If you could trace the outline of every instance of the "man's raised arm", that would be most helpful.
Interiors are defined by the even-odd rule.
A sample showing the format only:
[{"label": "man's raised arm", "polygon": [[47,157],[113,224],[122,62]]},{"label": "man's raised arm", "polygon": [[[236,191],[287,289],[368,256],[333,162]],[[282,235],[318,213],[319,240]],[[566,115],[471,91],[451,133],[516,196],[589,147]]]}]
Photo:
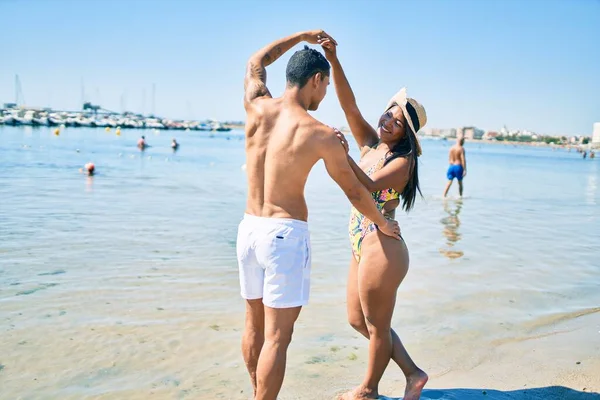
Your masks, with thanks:
[{"label": "man's raised arm", "polygon": [[323,38],[331,38],[323,30],[314,30],[310,31],[300,32],[275,41],[261,49],[251,56],[247,64],[244,86],[245,91],[244,104],[247,105],[257,98],[267,96],[265,97],[272,97],[266,85],[266,67],[274,62],[282,55],[294,46],[303,41],[306,41],[312,44],[316,44]]}]

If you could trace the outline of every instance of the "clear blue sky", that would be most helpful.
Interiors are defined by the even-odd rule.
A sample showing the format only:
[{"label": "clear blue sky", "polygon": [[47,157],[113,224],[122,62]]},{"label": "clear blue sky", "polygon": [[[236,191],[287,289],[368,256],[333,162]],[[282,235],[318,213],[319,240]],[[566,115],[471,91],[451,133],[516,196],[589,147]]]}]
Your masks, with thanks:
[{"label": "clear blue sky", "polygon": [[[82,77],[85,83],[86,99],[120,112],[123,92],[128,110],[150,112],[152,82],[156,84],[156,113],[175,118],[243,120],[242,92],[245,62],[254,51],[273,40],[296,31],[323,28],[339,42],[338,52],[365,116],[374,123],[391,95],[403,86],[428,109],[429,126],[438,128],[475,125],[484,129],[526,129],[549,134],[591,134],[593,122],[600,121],[600,0],[547,0],[397,1],[357,0],[335,1],[283,0],[279,1],[105,0],[54,1],[50,0],[0,0],[0,25],[3,46],[0,67],[0,102],[14,101],[14,75],[19,73],[26,105],[73,109],[80,107]],[[332,125],[346,125],[332,86],[316,117]],[[273,94],[278,96],[285,87],[285,65],[292,51],[268,69],[268,84]]]}]

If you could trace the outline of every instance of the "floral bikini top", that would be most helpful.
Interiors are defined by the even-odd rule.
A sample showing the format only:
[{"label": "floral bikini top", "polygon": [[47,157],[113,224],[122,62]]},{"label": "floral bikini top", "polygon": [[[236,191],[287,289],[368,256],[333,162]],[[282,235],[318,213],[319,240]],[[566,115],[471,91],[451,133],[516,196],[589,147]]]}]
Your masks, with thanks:
[{"label": "floral bikini top", "polygon": [[[387,201],[395,200],[400,198],[400,193],[392,188],[382,190],[371,193],[376,202],[377,207],[381,210]],[[386,157],[384,155],[380,160],[364,172],[369,176],[382,169],[385,162]]]}]

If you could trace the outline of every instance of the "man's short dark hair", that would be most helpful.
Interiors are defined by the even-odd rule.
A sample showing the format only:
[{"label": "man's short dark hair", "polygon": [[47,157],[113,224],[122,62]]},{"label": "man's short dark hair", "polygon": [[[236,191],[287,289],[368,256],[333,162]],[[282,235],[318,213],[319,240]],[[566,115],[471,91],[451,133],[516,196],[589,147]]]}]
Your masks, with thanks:
[{"label": "man's short dark hair", "polygon": [[330,64],[323,55],[323,54],[316,50],[305,46],[305,48],[294,53],[287,64],[286,73],[286,78],[289,86],[297,87],[301,88],[305,86],[309,79],[317,73],[321,73],[324,77],[330,75]]}]

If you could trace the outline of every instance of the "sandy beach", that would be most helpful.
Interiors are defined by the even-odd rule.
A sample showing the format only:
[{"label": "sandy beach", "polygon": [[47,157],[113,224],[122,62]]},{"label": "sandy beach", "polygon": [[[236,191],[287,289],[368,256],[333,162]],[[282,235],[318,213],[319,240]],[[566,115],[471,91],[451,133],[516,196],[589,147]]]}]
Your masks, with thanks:
[{"label": "sandy beach", "polygon": [[581,316],[564,316],[559,322],[531,329],[528,335],[517,337],[497,343],[491,343],[487,356],[483,358],[479,364],[470,369],[455,370],[448,373],[433,376],[423,397],[431,399],[462,399],[466,400],[483,398],[503,400],[508,399],[562,399],[566,400],[585,399],[600,399],[600,315],[597,308],[592,314]]},{"label": "sandy beach", "polygon": [[[180,308],[175,304],[190,303],[193,294],[180,285],[178,295],[159,293],[149,293],[147,284],[138,283],[135,290],[146,292],[144,306],[123,307],[116,291],[74,292],[62,307],[70,312],[57,313],[47,306],[38,311],[46,315],[35,319],[35,329],[31,329],[31,323],[19,329],[28,313],[10,313],[2,325],[10,327],[4,330],[0,344],[3,368],[0,372],[3,399],[31,398],[92,399],[250,399],[250,387],[239,351],[239,339],[241,331],[241,307],[230,316],[203,313],[196,307]],[[464,337],[451,340],[462,344],[449,347],[443,338],[424,343],[408,340],[406,344],[419,362],[430,374],[430,380],[422,398],[452,400],[490,399],[555,400],[598,400],[600,396],[600,309],[591,309],[584,312],[553,315],[542,321],[515,328],[514,334],[503,340],[489,341]],[[280,400],[302,399],[329,400],[358,381],[365,367],[367,343],[343,326],[343,313],[328,320],[341,331],[340,335],[320,335],[324,328],[323,321],[330,310],[322,304],[314,304],[303,312],[289,356],[288,374]],[[382,382],[383,399],[401,399],[405,381],[396,365],[389,365]],[[82,309],[76,305],[90,295],[97,299],[97,306]],[[85,319],[89,315],[108,314],[112,317]],[[158,275],[142,277],[142,281],[160,279]],[[186,271],[175,271],[184,277]]]}]

